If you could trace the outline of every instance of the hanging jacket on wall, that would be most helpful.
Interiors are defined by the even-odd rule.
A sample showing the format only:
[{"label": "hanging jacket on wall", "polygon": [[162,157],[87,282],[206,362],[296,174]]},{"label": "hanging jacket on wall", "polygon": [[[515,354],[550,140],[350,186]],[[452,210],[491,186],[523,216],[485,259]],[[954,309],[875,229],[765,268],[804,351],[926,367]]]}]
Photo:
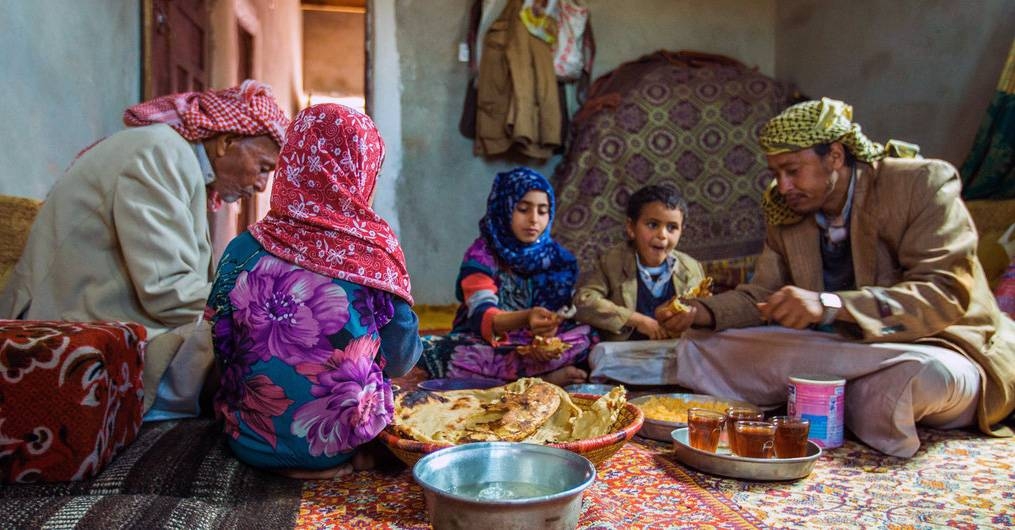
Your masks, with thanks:
[{"label": "hanging jacket on wall", "polygon": [[554,51],[551,45],[530,34],[519,18],[523,0],[510,0],[498,19],[491,25],[484,38],[477,88],[476,134],[474,152],[478,155],[494,155],[504,153],[513,148],[522,155],[546,160],[561,143],[562,138],[560,101],[554,68]]}]

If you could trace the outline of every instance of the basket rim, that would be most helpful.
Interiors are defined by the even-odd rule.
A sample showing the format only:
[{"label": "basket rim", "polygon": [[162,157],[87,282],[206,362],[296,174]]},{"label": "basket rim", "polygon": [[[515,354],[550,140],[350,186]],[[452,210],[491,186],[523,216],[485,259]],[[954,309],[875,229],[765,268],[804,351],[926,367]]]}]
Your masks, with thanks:
[{"label": "basket rim", "polygon": [[[620,429],[596,437],[557,443],[547,443],[546,446],[572,450],[581,453],[592,451],[623,441],[628,441],[639,431],[644,421],[644,414],[640,407],[628,401],[623,406],[632,416],[632,420]],[[401,437],[394,432],[392,427],[389,423],[378,435],[382,442],[389,446],[408,452],[419,453],[428,453],[441,449],[458,445],[450,442],[425,442]],[[595,394],[585,394],[578,393],[570,394],[572,398],[594,401],[602,397]]]}]

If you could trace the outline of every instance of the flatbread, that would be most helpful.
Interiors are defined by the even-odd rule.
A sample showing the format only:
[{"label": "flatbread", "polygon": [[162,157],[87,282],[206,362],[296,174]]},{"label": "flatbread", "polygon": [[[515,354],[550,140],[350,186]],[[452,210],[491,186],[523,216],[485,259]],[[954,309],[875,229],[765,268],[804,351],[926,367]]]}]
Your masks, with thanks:
[{"label": "flatbread", "polygon": [[698,298],[703,298],[711,296],[711,291],[714,281],[712,277],[704,277],[698,285],[689,288],[683,293],[676,296],[669,302],[672,309],[678,313],[683,313],[689,311],[690,307],[681,300],[688,300]]},{"label": "flatbread", "polygon": [[521,345],[516,348],[518,352],[523,355],[528,355],[539,352],[549,354],[556,358],[563,354],[569,347],[570,345],[558,337],[544,337],[535,335],[530,345]]},{"label": "flatbread", "polygon": [[391,428],[401,436],[429,443],[462,443],[478,441],[522,441],[534,443],[564,442],[593,437],[608,433],[625,401],[623,388],[619,387],[599,400],[587,411],[583,411],[572,402],[569,395],[560,387],[535,378],[523,378],[511,384],[484,390],[465,390],[442,392],[418,391],[397,393],[395,399],[395,417]]},{"label": "flatbread", "polygon": [[521,441],[535,433],[557,410],[562,399],[549,383],[540,382],[532,385],[521,393],[506,393],[497,401],[484,408],[483,418],[494,416],[490,421],[467,426],[464,436],[459,438],[457,442],[486,441]]}]

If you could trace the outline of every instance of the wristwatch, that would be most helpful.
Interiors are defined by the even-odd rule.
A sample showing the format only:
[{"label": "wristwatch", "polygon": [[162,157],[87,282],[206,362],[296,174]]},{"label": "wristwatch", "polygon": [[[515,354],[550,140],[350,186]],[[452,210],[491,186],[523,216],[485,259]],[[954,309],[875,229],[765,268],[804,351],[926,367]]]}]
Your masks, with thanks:
[{"label": "wristwatch", "polygon": [[843,306],[841,298],[837,294],[830,292],[823,292],[818,296],[823,309],[823,314],[820,323],[823,326],[832,324],[835,320],[838,312]]}]

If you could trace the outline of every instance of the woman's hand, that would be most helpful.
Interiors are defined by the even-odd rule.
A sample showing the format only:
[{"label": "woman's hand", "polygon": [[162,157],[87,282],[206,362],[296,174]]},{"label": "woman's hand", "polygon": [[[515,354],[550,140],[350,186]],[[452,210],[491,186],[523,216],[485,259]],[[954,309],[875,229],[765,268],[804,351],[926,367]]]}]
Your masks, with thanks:
[{"label": "woman's hand", "polygon": [[557,330],[560,323],[560,317],[555,313],[545,308],[537,306],[530,309],[528,316],[528,326],[533,335],[537,335],[545,337],[551,337],[556,336]]}]

